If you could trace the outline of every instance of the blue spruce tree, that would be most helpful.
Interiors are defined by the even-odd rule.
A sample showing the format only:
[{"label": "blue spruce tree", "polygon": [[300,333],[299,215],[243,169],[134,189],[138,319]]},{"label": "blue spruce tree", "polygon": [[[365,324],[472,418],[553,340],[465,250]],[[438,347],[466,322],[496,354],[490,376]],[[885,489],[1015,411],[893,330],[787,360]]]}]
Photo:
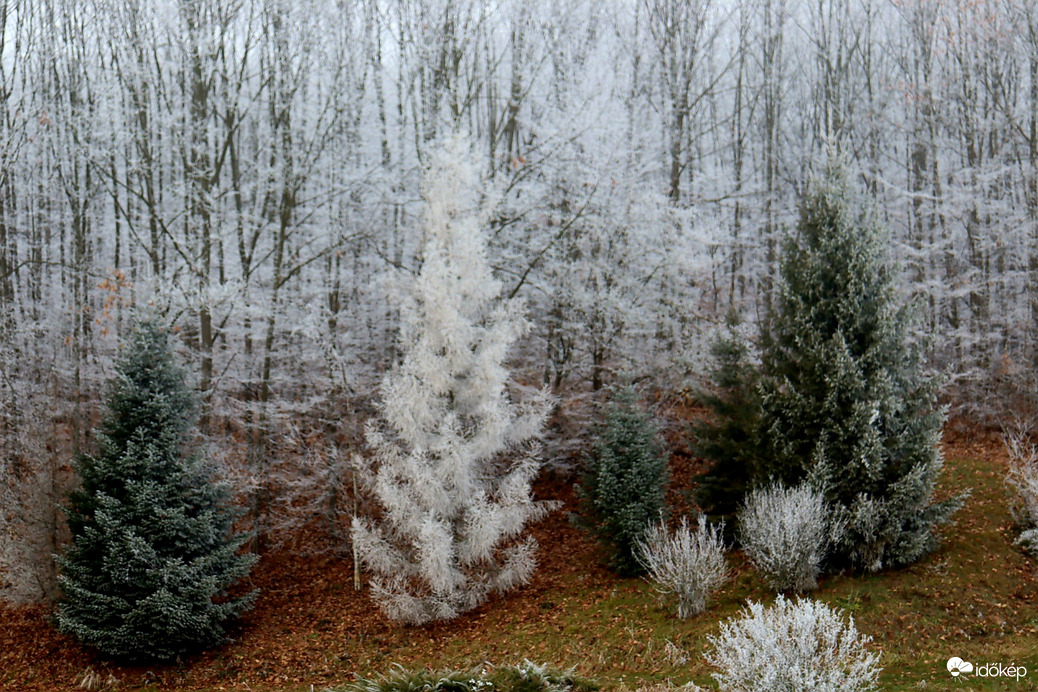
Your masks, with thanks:
[{"label": "blue spruce tree", "polygon": [[128,660],[169,660],[185,653],[214,646],[225,640],[227,624],[253,604],[255,592],[229,596],[228,589],[248,574],[257,556],[239,553],[245,537],[231,533],[236,514],[227,504],[226,489],[213,483],[206,463],[199,455],[184,456],[185,438],[193,419],[194,402],[165,333],[151,321],[138,323],[116,368],[118,374],[109,386],[106,415],[98,432],[98,455],[80,457],[77,466],[82,486],[71,495],[67,515],[73,543],[58,560],[63,594],[56,617],[59,629],[108,656]]},{"label": "blue spruce tree", "polygon": [[574,519],[594,534],[607,552],[608,565],[617,573],[624,576],[642,574],[645,570],[637,558],[636,547],[648,527],[666,511],[665,492],[668,479],[667,463],[668,457],[660,443],[654,421],[638,404],[636,392],[632,386],[626,386],[615,392],[602,420],[595,428],[595,437],[577,490],[581,501],[581,514]]}]

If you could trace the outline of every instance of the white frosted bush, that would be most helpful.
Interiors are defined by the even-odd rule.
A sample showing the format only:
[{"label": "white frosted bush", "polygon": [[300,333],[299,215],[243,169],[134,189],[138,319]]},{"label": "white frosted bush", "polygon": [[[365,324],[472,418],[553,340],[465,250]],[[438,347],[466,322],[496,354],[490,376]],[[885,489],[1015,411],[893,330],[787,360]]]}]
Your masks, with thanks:
[{"label": "white frosted bush", "polygon": [[1009,469],[1006,480],[1016,494],[1016,500],[1012,508],[1015,520],[1025,529],[1017,542],[1032,554],[1038,556],[1038,447],[1031,440],[1029,427],[1019,427],[1014,430],[1006,432],[1003,437],[1009,456]]},{"label": "white frosted bush", "polygon": [[713,674],[721,689],[742,692],[861,692],[877,689],[877,679],[881,669],[878,664],[879,654],[866,650],[870,638],[857,632],[852,618],[845,622],[840,612],[812,599],[789,601],[780,595],[770,608],[751,601],[741,618],[732,619],[721,625],[720,636],[708,638],[714,648],[705,658],[721,671]]},{"label": "white frosted bush", "polygon": [[725,555],[725,547],[722,534],[723,527],[708,526],[704,515],[699,515],[697,531],[691,531],[687,520],[684,516],[677,530],[672,534],[662,520],[651,525],[639,541],[637,547],[637,555],[659,592],[676,599],[678,616],[684,619],[704,611],[710,597],[729,577]]},{"label": "white frosted bush", "polygon": [[775,590],[802,592],[815,588],[822,561],[838,530],[831,519],[832,512],[823,495],[806,484],[793,488],[775,484],[756,489],[748,494],[738,514],[740,540],[748,558]]}]

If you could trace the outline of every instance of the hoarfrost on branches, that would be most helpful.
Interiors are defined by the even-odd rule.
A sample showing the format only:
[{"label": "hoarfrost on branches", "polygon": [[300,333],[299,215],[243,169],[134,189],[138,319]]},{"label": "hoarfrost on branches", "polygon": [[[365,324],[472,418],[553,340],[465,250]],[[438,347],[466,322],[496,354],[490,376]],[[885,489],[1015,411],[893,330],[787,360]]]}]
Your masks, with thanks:
[{"label": "hoarfrost on branches", "polygon": [[839,612],[823,603],[809,599],[787,600],[780,594],[773,605],[766,608],[761,603],[749,602],[742,617],[722,624],[719,636],[709,638],[714,649],[707,654],[707,661],[721,670],[713,675],[721,689],[742,692],[863,692],[877,688],[879,654],[869,651],[866,647],[871,638],[858,633],[852,617],[846,623]]},{"label": "hoarfrost on branches", "polygon": [[509,372],[503,363],[509,348],[528,328],[519,303],[497,301],[501,288],[490,272],[482,228],[488,217],[488,206],[481,203],[479,180],[466,139],[455,135],[434,155],[425,176],[426,209],[422,266],[401,306],[403,359],[382,381],[381,420],[368,426],[366,436],[373,458],[363,462],[362,477],[383,511],[381,518],[353,521],[353,537],[363,562],[373,572],[372,587],[376,601],[390,618],[412,624],[452,618],[481,604],[491,593],[504,591],[529,580],[535,565],[536,541],[521,534],[525,525],[551,509],[548,503],[532,501],[530,485],[540,467],[537,442],[550,403],[545,393],[519,406],[511,402],[508,391]]},{"label": "hoarfrost on branches", "polygon": [[705,515],[699,515],[697,530],[690,530],[686,516],[682,518],[676,532],[671,533],[662,520],[650,525],[638,544],[637,554],[660,594],[676,598],[678,618],[685,619],[704,611],[712,594],[731,577],[725,559],[725,546],[723,538],[723,526],[708,526]]},{"label": "hoarfrost on branches", "polygon": [[1015,491],[1015,501],[1011,509],[1018,524],[1024,529],[1016,542],[1033,555],[1038,556],[1038,448],[1030,437],[1032,432],[1029,426],[1024,425],[1007,430],[1002,436],[1009,455],[1009,470],[1006,483]]},{"label": "hoarfrost on branches", "polygon": [[823,495],[807,484],[791,488],[776,484],[750,491],[738,515],[740,540],[749,559],[775,590],[801,592],[813,589],[817,586],[817,577],[827,550],[843,528]]}]

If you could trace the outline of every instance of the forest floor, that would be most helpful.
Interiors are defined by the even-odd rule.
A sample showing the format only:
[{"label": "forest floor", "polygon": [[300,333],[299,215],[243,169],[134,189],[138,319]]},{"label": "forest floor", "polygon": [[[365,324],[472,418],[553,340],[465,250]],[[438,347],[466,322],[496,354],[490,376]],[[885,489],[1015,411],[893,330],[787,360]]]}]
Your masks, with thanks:
[{"label": "forest floor", "polygon": [[[364,592],[353,591],[351,561],[333,557],[266,556],[252,578],[261,591],[257,606],[245,619],[233,643],[174,665],[135,667],[106,664],[53,629],[43,606],[0,610],[0,690],[78,690],[87,670],[119,689],[296,691],[316,690],[389,671],[394,664],[441,669],[530,661],[576,671],[611,690],[660,683],[714,685],[703,652],[722,621],[737,614],[747,599],[771,601],[773,597],[739,552],[732,555],[735,576],[705,613],[687,621],[677,620],[644,579],[618,579],[600,566],[593,543],[566,520],[574,502],[569,483],[547,477],[538,484],[539,497],[560,497],[567,506],[532,529],[541,545],[540,566],[531,583],[452,622],[407,628],[386,622]],[[946,464],[938,495],[945,497],[972,487],[972,495],[951,526],[941,528],[941,549],[910,568],[874,575],[841,574],[825,578],[813,596],[852,613],[857,625],[882,653],[882,690],[1038,690],[1038,566],[1012,545],[1015,535],[1004,484],[1005,454],[996,435],[961,432],[945,435]],[[1027,667],[1026,678],[952,678],[944,665],[954,655],[978,665],[989,663]]]}]

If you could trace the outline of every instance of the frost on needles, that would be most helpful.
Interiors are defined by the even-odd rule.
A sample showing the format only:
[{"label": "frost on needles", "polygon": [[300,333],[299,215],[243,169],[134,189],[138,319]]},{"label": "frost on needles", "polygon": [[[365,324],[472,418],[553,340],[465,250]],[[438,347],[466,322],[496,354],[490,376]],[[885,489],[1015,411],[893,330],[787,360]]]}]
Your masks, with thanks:
[{"label": "frost on needles", "polygon": [[107,396],[107,412],[98,433],[98,455],[82,457],[76,466],[83,486],[72,494],[67,512],[72,543],[60,558],[62,598],[55,619],[60,630],[112,657],[133,660],[167,660],[224,642],[227,624],[252,605],[256,592],[227,594],[236,582],[247,577],[257,556],[240,552],[245,535],[232,533],[237,514],[228,504],[228,489],[212,482],[210,468],[202,456],[182,454],[195,403],[171,347],[168,334],[151,321],[138,323],[120,359]]},{"label": "frost on needles", "polygon": [[872,571],[912,564],[936,545],[932,527],[947,520],[964,498],[933,502],[934,489],[943,460],[937,445],[946,412],[936,403],[937,381],[925,372],[919,347],[910,342],[911,310],[901,302],[886,252],[886,235],[852,192],[843,163],[834,154],[822,176],[812,180],[795,236],[788,239],[781,261],[782,283],[771,315],[762,331],[759,439],[763,446],[757,484],[776,479],[792,485],[806,479],[823,491],[845,529],[833,550],[834,558]]},{"label": "frost on needles", "polygon": [[426,205],[421,268],[402,303],[402,361],[383,378],[379,421],[368,425],[366,434],[371,457],[358,461],[362,477],[382,510],[376,520],[354,519],[353,536],[359,556],[372,574],[373,597],[389,618],[411,624],[452,618],[481,604],[491,593],[504,591],[528,581],[535,566],[535,540],[522,535],[525,524],[546,514],[551,505],[531,500],[531,483],[540,468],[538,440],[550,403],[544,391],[520,406],[511,402],[507,389],[509,373],[503,364],[510,346],[529,328],[518,303],[499,301],[501,287],[490,271],[482,228],[488,220],[489,205],[482,203],[480,182],[467,141],[455,136],[434,154],[425,175],[424,194]]}]

